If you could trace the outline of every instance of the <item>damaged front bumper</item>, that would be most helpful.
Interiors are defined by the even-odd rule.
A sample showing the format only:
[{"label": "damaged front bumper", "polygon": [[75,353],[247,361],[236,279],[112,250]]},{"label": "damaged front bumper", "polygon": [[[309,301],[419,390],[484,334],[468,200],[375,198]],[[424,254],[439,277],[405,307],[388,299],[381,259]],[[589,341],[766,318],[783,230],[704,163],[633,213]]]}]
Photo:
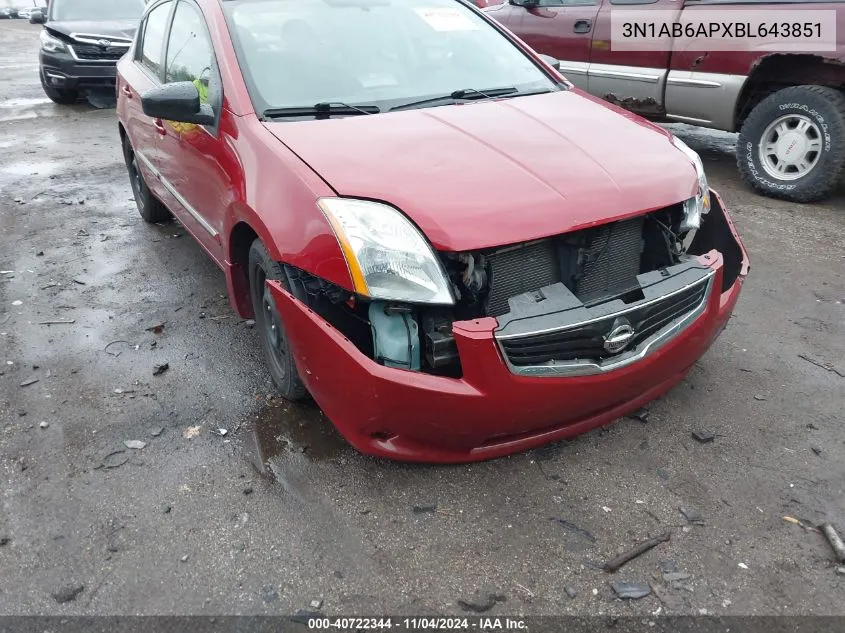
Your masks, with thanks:
[{"label": "damaged front bumper", "polygon": [[747,255],[718,195],[713,193],[714,207],[688,249],[696,259],[664,280],[644,278],[643,300],[635,305],[637,310],[651,307],[651,313],[633,314],[633,308],[619,305],[604,308],[614,324],[654,323],[655,305],[672,294],[667,286],[674,284],[677,299],[684,297],[684,310],[671,320],[664,319],[640,341],[629,339],[630,347],[600,363],[562,362],[530,356],[539,350],[547,351],[549,341],[529,341],[528,362],[507,343],[529,336],[552,334],[551,343],[559,344],[561,331],[583,325],[573,304],[570,316],[558,316],[559,322],[543,329],[554,311],[509,314],[507,319],[486,317],[452,324],[462,370],[460,379],[385,367],[367,356],[334,327],[273,282],[269,282],[283,320],[300,375],[319,406],[354,447],[363,452],[400,460],[434,462],[465,462],[494,458],[582,433],[623,416],[660,396],[680,381],[726,325],[739,296],[748,267]]}]

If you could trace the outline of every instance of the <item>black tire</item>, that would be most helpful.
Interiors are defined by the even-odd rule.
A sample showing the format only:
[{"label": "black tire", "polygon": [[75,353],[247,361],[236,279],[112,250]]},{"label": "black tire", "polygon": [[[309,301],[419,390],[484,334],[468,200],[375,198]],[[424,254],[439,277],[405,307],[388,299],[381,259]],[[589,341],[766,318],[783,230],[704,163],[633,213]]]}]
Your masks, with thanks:
[{"label": "black tire", "polygon": [[273,382],[281,395],[291,401],[301,400],[307,395],[307,391],[298,373],[289,345],[283,324],[265,280],[279,280],[285,288],[289,287],[283,267],[271,258],[260,240],[256,239],[250,247],[248,264],[250,295],[262,347]]},{"label": "black tire", "polygon": [[[759,103],[751,112],[742,126],[737,143],[737,161],[739,170],[744,180],[756,191],[765,195],[801,203],[819,201],[831,195],[837,187],[845,171],[845,93],[830,87],[808,85],[785,88],[771,95]],[[813,165],[806,174],[793,180],[780,179],[766,171],[759,146],[768,126],[780,118],[789,115],[798,115],[804,117],[814,124],[820,133],[821,149],[812,155]]]},{"label": "black tire", "polygon": [[137,164],[137,159],[127,136],[123,143],[123,152],[135,201],[140,215],[147,223],[158,223],[168,221],[172,215],[167,209],[152,193],[147,186]]},{"label": "black tire", "polygon": [[42,87],[45,93],[54,103],[62,105],[70,105],[76,103],[79,98],[79,92],[76,90],[60,89],[49,85],[46,80],[43,70],[39,72]]}]

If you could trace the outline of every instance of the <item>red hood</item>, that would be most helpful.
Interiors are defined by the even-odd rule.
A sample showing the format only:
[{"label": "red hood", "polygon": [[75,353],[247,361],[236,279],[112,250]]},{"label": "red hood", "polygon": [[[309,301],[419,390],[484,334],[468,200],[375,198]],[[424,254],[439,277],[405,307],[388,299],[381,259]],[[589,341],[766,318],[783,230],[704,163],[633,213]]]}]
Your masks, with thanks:
[{"label": "red hood", "polygon": [[667,134],[642,120],[575,92],[557,92],[543,95],[375,115],[316,121],[267,123],[267,128],[323,177],[339,195],[380,200],[396,206],[414,220],[437,249],[457,251],[503,245],[552,235],[673,204],[692,196],[698,186],[693,165],[672,144]]}]

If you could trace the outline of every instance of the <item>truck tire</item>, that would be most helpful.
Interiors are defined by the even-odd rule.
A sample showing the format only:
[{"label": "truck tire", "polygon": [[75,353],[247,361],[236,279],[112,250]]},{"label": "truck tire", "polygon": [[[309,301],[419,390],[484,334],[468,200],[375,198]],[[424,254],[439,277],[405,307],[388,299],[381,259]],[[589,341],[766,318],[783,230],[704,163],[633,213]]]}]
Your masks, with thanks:
[{"label": "truck tire", "polygon": [[756,191],[768,196],[802,203],[822,200],[833,193],[845,171],[845,93],[833,88],[823,86],[805,85],[782,89],[767,97],[754,108],[743,123],[737,143],[737,164],[743,179]]}]

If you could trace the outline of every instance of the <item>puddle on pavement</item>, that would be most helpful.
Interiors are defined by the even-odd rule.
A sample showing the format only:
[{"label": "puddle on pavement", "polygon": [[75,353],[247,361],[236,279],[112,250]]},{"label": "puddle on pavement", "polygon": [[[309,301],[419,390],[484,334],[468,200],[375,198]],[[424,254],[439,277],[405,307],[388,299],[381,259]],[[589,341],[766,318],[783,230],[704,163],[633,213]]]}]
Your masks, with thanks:
[{"label": "puddle on pavement", "polygon": [[277,475],[273,464],[288,454],[298,454],[315,461],[333,458],[346,448],[346,443],[331,423],[313,402],[294,404],[278,398],[264,407],[253,420],[253,432],[256,449],[256,465],[260,472]]},{"label": "puddle on pavement", "polygon": [[5,166],[0,169],[4,173],[13,175],[26,176],[34,175],[45,176],[51,175],[57,171],[58,163],[46,161],[36,162],[32,162],[24,161]]},{"label": "puddle on pavement", "polygon": [[51,103],[50,99],[46,98],[17,98],[0,101],[0,109],[17,109],[21,108],[47,104]]}]

